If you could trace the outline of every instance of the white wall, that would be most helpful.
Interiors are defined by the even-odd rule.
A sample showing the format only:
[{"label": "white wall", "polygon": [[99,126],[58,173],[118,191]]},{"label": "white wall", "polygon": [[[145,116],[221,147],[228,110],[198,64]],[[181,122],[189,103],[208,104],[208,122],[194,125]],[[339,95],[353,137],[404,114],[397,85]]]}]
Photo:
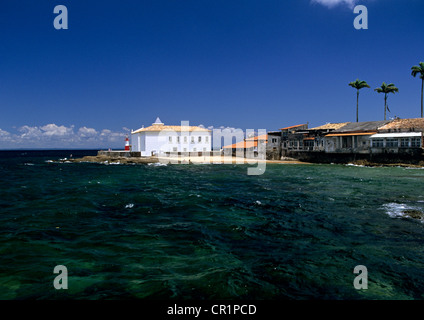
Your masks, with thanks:
[{"label": "white wall", "polygon": [[[151,156],[152,152],[158,153],[163,152],[211,152],[211,132],[196,131],[190,132],[170,132],[164,131],[160,132],[146,131],[132,135],[132,151],[140,151],[142,156]],[[201,137],[201,142],[198,141],[199,137]],[[171,136],[172,141],[168,140]],[[191,142],[193,137],[194,143]],[[177,141],[179,136],[179,142]]]}]

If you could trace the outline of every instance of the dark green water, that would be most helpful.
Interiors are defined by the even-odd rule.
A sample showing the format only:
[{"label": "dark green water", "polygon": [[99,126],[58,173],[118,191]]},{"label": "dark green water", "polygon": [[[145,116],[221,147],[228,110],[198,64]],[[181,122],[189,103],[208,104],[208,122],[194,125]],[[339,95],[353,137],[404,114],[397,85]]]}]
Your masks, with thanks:
[{"label": "dark green water", "polygon": [[[123,299],[140,298],[169,299],[424,299],[424,223],[402,217],[402,210],[408,208],[424,210],[424,170],[399,168],[367,168],[336,165],[267,165],[265,175],[248,177],[246,165],[179,165],[167,166],[52,163],[46,161],[81,154],[75,151],[33,152],[0,152],[0,299]],[[353,287],[353,268],[358,265],[366,265],[369,277],[368,290],[358,290]],[[69,271],[68,290],[56,290],[53,286],[55,265],[65,265]]]}]

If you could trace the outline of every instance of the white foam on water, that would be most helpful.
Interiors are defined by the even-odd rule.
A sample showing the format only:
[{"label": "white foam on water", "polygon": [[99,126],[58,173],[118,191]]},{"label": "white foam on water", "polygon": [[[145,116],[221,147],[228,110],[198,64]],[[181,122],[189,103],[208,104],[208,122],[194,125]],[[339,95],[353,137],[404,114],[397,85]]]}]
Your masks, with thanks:
[{"label": "white foam on water", "polygon": [[387,203],[389,204],[384,204],[383,207],[386,212],[389,216],[394,218],[399,217],[405,217],[404,210],[413,209],[405,204],[393,203]]},{"label": "white foam on water", "polygon": [[366,168],[373,168],[368,166],[355,164],[351,163],[347,163],[349,164],[345,164],[345,166],[355,167]]},{"label": "white foam on water", "polygon": [[[407,210],[413,210],[422,211],[422,208],[415,206],[407,204],[401,203],[387,203],[389,204],[384,204],[383,207],[386,212],[390,217],[395,218],[411,218],[404,212]],[[419,202],[423,202],[421,201],[416,201]]]},{"label": "white foam on water", "polygon": [[148,163],[149,166],[167,166],[167,164],[162,163],[158,162],[156,163]]}]

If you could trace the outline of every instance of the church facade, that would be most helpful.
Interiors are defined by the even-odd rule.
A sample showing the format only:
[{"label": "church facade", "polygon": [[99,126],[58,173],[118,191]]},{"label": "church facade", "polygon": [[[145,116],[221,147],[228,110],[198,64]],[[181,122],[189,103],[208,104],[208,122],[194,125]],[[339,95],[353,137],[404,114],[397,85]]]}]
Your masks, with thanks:
[{"label": "church facade", "polygon": [[142,156],[153,156],[168,153],[177,153],[210,152],[212,143],[211,135],[211,131],[202,127],[196,126],[189,126],[187,121],[187,125],[183,122],[181,126],[171,125],[165,125],[158,117],[154,123],[150,126],[145,128],[143,127],[137,130],[131,132],[131,152],[140,152]]}]

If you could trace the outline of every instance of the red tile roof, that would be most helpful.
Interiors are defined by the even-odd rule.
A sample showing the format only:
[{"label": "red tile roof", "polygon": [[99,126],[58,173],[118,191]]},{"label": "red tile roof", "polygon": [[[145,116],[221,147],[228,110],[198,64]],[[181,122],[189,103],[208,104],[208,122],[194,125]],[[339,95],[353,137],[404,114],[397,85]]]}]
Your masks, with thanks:
[{"label": "red tile roof", "polygon": [[261,141],[265,140],[266,142],[268,139],[268,135],[260,135],[262,136],[257,136],[245,139],[244,141],[241,141],[231,145],[225,146],[222,148],[227,149],[246,149],[253,148],[258,146],[258,140]]},{"label": "red tile roof", "polygon": [[263,135],[252,137],[245,139],[247,141],[262,140],[266,140],[267,142],[268,138],[268,135],[266,134],[264,135]]},{"label": "red tile roof", "polygon": [[246,149],[250,148],[257,147],[257,141],[241,141],[234,144],[222,147],[224,148],[222,149]]}]

